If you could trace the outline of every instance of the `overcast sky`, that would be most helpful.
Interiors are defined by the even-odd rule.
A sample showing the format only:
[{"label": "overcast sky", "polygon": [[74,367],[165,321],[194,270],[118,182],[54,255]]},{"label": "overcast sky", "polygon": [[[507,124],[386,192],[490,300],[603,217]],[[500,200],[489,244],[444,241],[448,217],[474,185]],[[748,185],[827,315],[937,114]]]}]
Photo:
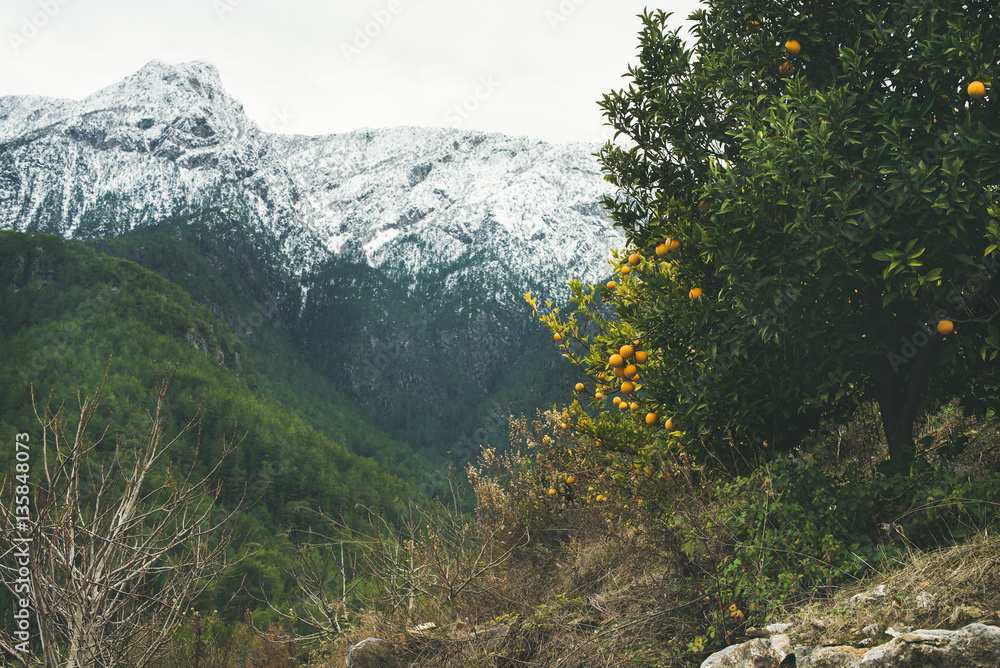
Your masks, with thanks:
[{"label": "overcast sky", "polygon": [[[360,128],[406,125],[458,127],[523,135],[549,141],[596,141],[609,137],[597,102],[603,94],[623,86],[628,64],[636,62],[640,13],[648,3],[627,0],[0,0],[3,36],[0,46],[0,95],[33,94],[78,99],[126,77],[154,58],[170,63],[203,60],[216,65],[227,90],[263,128],[281,132],[313,134],[344,132]],[[667,0],[647,6],[672,11],[679,26],[698,5],[695,0]]]}]

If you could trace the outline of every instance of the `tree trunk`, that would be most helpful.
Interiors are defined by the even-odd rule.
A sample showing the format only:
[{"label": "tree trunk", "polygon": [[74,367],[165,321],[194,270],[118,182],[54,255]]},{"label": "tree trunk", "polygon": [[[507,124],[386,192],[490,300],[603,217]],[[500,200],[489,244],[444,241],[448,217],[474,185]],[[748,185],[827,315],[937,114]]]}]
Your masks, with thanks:
[{"label": "tree trunk", "polygon": [[915,457],[914,424],[925,395],[932,362],[937,348],[938,338],[928,333],[923,339],[924,345],[918,347],[908,342],[916,352],[908,356],[892,353],[879,362],[877,399],[888,447],[890,462],[904,466],[913,462]]}]

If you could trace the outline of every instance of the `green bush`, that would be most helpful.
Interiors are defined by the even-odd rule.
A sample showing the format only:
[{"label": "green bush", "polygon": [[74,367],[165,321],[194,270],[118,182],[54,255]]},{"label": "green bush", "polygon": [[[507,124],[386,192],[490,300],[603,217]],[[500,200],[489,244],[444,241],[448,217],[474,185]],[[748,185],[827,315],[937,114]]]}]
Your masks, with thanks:
[{"label": "green bush", "polygon": [[916,463],[907,476],[899,473],[890,476],[850,467],[842,476],[830,475],[810,456],[785,452],[760,465],[753,473],[715,483],[711,495],[715,502],[703,527],[685,526],[685,550],[693,556],[701,545],[702,556],[714,561],[720,616],[725,625],[768,621],[793,604],[832,593],[836,587],[904,561],[915,550],[931,550],[951,545],[996,523],[1000,503],[1000,471],[976,478],[960,473],[947,464]]}]

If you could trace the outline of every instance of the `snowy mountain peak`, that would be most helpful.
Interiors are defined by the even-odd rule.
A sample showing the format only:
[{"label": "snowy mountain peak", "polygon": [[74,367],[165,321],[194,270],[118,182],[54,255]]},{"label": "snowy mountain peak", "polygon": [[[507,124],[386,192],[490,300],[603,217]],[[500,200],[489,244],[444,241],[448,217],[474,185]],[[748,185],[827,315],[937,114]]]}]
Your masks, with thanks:
[{"label": "snowy mountain peak", "polygon": [[214,66],[200,61],[172,65],[153,60],[128,78],[78,101],[33,97],[0,97],[0,227],[83,237],[118,235],[134,227],[221,206],[281,244],[293,273],[300,275],[328,257],[341,256],[416,277],[430,267],[453,266],[453,274],[480,277],[485,262],[505,276],[528,276],[557,290],[571,277],[598,281],[607,271],[608,248],[622,245],[622,237],[599,204],[609,188],[593,155],[597,144],[554,145],[519,137],[441,128],[368,129],[317,137],[265,134],[243,112],[242,105],[228,95]]},{"label": "snowy mountain peak", "polygon": [[171,65],[153,59],[137,72],[118,83],[103,89],[87,97],[83,102],[84,108],[93,111],[114,107],[136,108],[141,107],[151,108],[164,107],[177,111],[185,107],[205,113],[210,110],[222,114],[229,112],[242,113],[242,105],[231,98],[225,91],[217,68],[210,64],[199,61]]}]

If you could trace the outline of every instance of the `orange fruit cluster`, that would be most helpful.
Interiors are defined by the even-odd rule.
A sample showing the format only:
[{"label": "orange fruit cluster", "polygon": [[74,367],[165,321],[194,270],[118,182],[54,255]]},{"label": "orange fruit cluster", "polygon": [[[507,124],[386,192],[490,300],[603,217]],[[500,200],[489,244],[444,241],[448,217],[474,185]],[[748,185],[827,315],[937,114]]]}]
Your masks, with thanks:
[{"label": "orange fruit cluster", "polygon": [[658,256],[663,257],[668,253],[677,250],[680,246],[680,242],[676,239],[667,238],[663,243],[656,246],[655,251]]}]

